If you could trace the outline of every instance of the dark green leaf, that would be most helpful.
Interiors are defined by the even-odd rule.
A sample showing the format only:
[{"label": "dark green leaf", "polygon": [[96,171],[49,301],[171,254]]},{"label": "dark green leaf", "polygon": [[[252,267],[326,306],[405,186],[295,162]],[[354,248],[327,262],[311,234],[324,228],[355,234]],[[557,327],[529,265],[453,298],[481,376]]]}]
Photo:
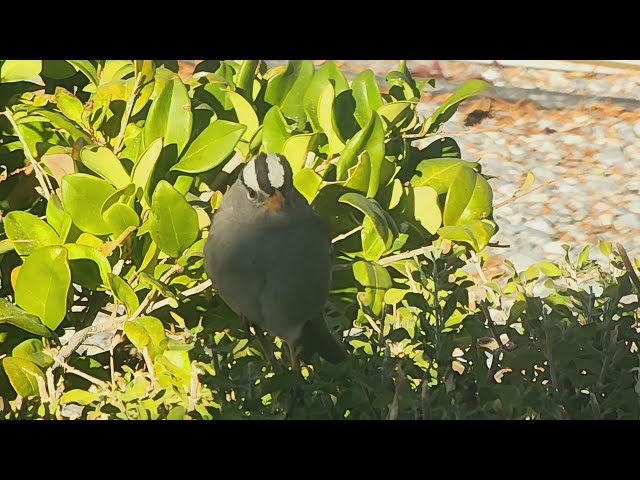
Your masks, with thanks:
[{"label": "dark green leaf", "polygon": [[28,313],[18,307],[5,299],[0,297],[0,324],[5,323],[11,324],[21,329],[34,334],[46,337],[50,337],[53,333],[46,327],[45,327],[37,316]]}]

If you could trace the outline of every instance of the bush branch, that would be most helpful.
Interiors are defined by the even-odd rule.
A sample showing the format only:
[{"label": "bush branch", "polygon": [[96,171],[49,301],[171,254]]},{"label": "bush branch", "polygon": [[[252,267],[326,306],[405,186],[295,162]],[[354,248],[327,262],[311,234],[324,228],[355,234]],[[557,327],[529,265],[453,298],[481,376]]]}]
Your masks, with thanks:
[{"label": "bush branch", "polygon": [[640,280],[638,277],[625,249],[620,243],[616,243],[616,247],[621,257],[623,263],[630,276],[630,278],[636,289],[636,290],[640,296]]}]

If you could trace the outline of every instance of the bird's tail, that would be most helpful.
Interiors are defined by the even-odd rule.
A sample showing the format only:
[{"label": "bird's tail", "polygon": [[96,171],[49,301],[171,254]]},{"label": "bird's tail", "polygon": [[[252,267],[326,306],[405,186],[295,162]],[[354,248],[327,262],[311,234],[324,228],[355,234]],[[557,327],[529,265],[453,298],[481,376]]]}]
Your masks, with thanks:
[{"label": "bird's tail", "polygon": [[302,348],[302,358],[307,360],[316,352],[323,358],[332,363],[336,364],[347,359],[347,355],[345,350],[341,343],[330,333],[324,320],[321,316],[315,319],[306,323],[303,329],[298,343]]}]

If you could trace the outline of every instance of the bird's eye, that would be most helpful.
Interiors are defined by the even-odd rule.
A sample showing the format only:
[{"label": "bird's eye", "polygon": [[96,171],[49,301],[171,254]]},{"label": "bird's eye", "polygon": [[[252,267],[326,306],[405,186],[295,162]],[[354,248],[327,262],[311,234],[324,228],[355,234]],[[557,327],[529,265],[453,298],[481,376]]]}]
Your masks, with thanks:
[{"label": "bird's eye", "polygon": [[256,191],[248,187],[247,188],[247,195],[250,200],[255,200],[257,197],[258,196]]}]

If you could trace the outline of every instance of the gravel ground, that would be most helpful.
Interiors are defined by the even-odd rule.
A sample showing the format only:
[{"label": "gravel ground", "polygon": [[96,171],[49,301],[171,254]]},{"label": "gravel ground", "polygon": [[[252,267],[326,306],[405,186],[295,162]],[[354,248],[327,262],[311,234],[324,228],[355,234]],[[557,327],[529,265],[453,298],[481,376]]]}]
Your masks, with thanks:
[{"label": "gravel ground", "polygon": [[[459,85],[470,78],[482,78],[494,86],[482,95],[463,102],[458,111],[444,127],[442,133],[451,135],[460,145],[464,159],[482,162],[484,174],[495,176],[490,182],[494,190],[495,205],[505,201],[521,186],[529,170],[535,175],[537,190],[497,209],[494,215],[501,228],[494,240],[510,248],[493,248],[490,253],[500,258],[509,258],[519,270],[541,259],[557,260],[563,256],[562,244],[569,244],[576,255],[585,244],[593,244],[592,257],[603,259],[597,247],[598,240],[622,243],[631,256],[640,256],[640,71],[632,69],[609,74],[503,66],[499,64],[478,64],[461,61],[410,60],[407,65],[415,77],[437,77],[436,89],[425,91],[418,111],[427,116]],[[372,69],[381,85],[385,85],[384,75],[398,66],[399,61],[367,60],[335,61],[350,79],[365,68]],[[285,63],[281,61],[267,61],[269,65]],[[473,116],[482,120],[471,125]]]}]

